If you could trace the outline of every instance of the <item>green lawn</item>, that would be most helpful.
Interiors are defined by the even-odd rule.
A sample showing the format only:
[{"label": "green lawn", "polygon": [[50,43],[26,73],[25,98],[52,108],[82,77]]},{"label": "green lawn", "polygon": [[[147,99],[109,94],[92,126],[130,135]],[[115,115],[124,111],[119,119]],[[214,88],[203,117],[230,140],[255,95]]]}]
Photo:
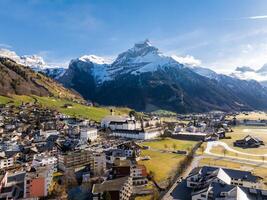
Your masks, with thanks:
[{"label": "green lawn", "polygon": [[10,102],[11,100],[12,102],[12,99],[8,97],[2,96],[0,96],[0,104],[6,104]]},{"label": "green lawn", "polygon": [[[115,114],[120,115],[124,115],[129,113],[130,109],[126,108],[102,107],[96,107],[88,106],[72,102],[72,101],[64,99],[60,99],[52,97],[27,96],[25,96],[13,95],[12,97],[8,97],[0,96],[0,104],[6,104],[12,101],[14,105],[18,106],[19,105],[23,102],[34,102],[36,98],[37,101],[41,106],[55,109],[62,113],[75,117],[87,118],[92,120],[99,121],[104,117],[110,114],[110,109],[112,108],[115,112]],[[73,105],[67,108],[64,107],[65,104],[69,104]]]},{"label": "green lawn", "polygon": [[168,178],[175,174],[176,170],[178,167],[180,162],[184,157],[184,156],[176,154],[170,153],[164,153],[155,151],[147,150],[142,150],[141,156],[150,156],[151,160],[142,161],[138,161],[139,164],[144,164],[146,167],[148,172],[152,171],[153,172],[155,173],[155,179],[158,183],[166,181]]},{"label": "green lawn", "polygon": [[163,150],[174,150],[174,147],[176,147],[175,150],[188,150],[194,147],[194,144],[195,146],[197,142],[193,141],[179,140],[177,139],[167,138],[165,139],[160,139],[156,141],[146,142],[141,143],[141,145],[150,146],[151,148]]}]

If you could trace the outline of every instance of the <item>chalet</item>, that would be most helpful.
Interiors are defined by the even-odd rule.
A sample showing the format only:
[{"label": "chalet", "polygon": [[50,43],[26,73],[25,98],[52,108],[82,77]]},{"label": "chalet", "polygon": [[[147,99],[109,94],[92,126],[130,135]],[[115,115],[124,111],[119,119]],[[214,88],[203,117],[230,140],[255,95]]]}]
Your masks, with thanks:
[{"label": "chalet", "polygon": [[260,139],[259,138],[248,135],[248,137],[247,135],[244,139],[240,140],[236,140],[234,143],[234,146],[244,148],[256,148],[262,146],[260,145],[264,145],[264,142]]},{"label": "chalet", "polygon": [[111,180],[105,181],[103,183],[99,184],[94,184],[92,189],[93,199],[94,200],[99,200],[104,198],[102,197],[106,195],[104,194],[108,194],[111,200],[129,200],[132,193],[132,178],[128,176],[129,177],[123,177]]},{"label": "chalet", "polygon": [[114,163],[113,167],[112,165],[111,175],[113,178],[117,178],[121,177],[130,176],[132,177],[132,181],[134,186],[144,185],[148,183],[147,176],[148,175],[147,172],[146,168],[144,165],[140,165],[135,163],[133,163],[129,160],[116,160]]},{"label": "chalet", "polygon": [[133,185],[144,185],[148,183],[147,176],[148,175],[147,172],[146,167],[143,165],[135,164],[137,165],[133,165],[132,168]]},{"label": "chalet", "polygon": [[126,142],[128,143],[124,143],[117,146],[117,148],[123,150],[125,155],[129,158],[135,158],[140,156],[141,152],[141,146],[140,146],[134,142]]},{"label": "chalet", "polygon": [[126,160],[127,158],[126,152],[122,149],[109,149],[109,150],[105,152],[106,156],[106,161],[108,164],[112,164],[116,161],[114,160]]}]

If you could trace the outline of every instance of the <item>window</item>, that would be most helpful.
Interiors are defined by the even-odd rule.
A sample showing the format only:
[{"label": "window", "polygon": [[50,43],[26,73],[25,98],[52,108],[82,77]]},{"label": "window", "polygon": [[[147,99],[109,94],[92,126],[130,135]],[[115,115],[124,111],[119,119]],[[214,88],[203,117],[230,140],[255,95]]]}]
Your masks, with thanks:
[{"label": "window", "polygon": [[206,198],[206,194],[201,194],[201,197]]}]

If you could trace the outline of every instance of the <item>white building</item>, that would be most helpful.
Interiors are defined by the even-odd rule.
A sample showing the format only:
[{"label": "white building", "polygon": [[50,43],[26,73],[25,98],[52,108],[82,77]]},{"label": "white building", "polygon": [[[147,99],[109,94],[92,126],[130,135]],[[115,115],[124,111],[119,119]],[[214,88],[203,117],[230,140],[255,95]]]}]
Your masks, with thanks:
[{"label": "white building", "polygon": [[8,158],[0,158],[0,169],[8,168],[13,166],[14,164],[14,158],[12,157]]},{"label": "white building", "polygon": [[46,138],[47,138],[52,135],[59,135],[59,132],[56,130],[52,130],[44,131],[40,130],[40,135],[45,137]]},{"label": "white building", "polygon": [[251,188],[260,188],[261,184],[259,180],[261,178],[254,175],[249,171],[245,171],[237,170],[222,168],[210,167],[204,166],[204,167],[193,170],[189,175],[186,180],[187,180],[187,187],[192,188],[201,188],[207,185],[208,183],[213,182],[230,185],[234,185],[246,187]]},{"label": "white building", "polygon": [[155,138],[163,134],[163,130],[160,128],[156,128],[154,129],[150,129],[142,131],[143,130],[114,130],[112,133],[112,135],[118,137],[122,137],[134,139],[146,140]]},{"label": "white building", "polygon": [[111,121],[112,122],[124,122],[128,119],[130,119],[129,117],[123,116],[116,116],[110,115],[108,116],[107,116],[101,120],[101,128],[108,128]]},{"label": "white building", "polygon": [[93,141],[97,139],[97,129],[95,128],[89,127],[91,128],[81,128],[80,133],[80,140],[84,142],[87,142],[88,140]]},{"label": "white building", "polygon": [[32,162],[32,166],[34,167],[45,166],[49,165],[52,166],[54,172],[58,171],[57,170],[57,158],[53,156],[48,156],[40,155],[38,156],[34,156],[34,158]]}]

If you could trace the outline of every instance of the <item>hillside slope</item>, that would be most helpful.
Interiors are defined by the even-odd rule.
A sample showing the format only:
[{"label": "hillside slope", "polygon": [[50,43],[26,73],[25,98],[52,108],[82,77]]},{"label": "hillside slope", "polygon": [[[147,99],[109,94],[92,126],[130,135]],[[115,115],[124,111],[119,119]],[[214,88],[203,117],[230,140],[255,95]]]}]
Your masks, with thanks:
[{"label": "hillside slope", "polygon": [[10,95],[14,94],[19,95],[27,95],[48,96],[52,96],[62,98],[73,99],[82,101],[81,96],[77,93],[65,88],[61,85],[53,80],[39,73],[34,71],[28,67],[20,64],[18,64],[14,61],[8,58],[0,57],[0,95]]}]

